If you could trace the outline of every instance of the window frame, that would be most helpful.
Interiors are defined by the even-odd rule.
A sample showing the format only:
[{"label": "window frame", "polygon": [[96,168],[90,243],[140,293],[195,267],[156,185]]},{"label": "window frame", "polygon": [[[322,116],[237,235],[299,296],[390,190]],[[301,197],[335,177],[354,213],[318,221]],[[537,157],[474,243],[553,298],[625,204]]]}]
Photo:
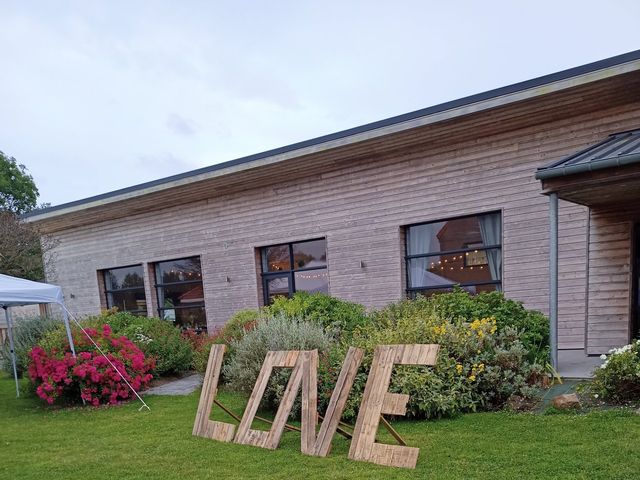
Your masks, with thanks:
[{"label": "window frame", "polygon": [[[263,305],[270,305],[269,296],[268,281],[271,279],[285,277],[288,279],[288,292],[287,297],[290,298],[297,291],[295,288],[295,274],[299,272],[311,271],[326,270],[327,274],[327,285],[328,283],[328,272],[329,268],[327,250],[327,241],[326,237],[317,237],[309,239],[266,245],[258,247],[262,282],[263,300]],[[294,268],[294,260],[293,245],[321,240],[325,241],[325,265],[320,267],[312,267]],[[271,272],[264,270],[266,259],[266,249],[280,246],[287,246],[289,253],[289,261],[290,269]]]},{"label": "window frame", "polygon": [[[131,291],[136,291],[140,290],[144,293],[145,305],[145,310],[138,309],[134,310],[123,310],[125,312],[140,316],[148,316],[149,314],[147,302],[147,296],[144,273],[144,264],[141,263],[127,265],[103,269],[100,271],[102,278],[105,303],[108,309],[116,307],[114,305],[110,306],[109,298],[109,294]],[[107,280],[107,273],[114,270],[124,269],[133,267],[140,267],[141,269],[142,286],[138,287],[129,287],[117,289],[109,289],[107,286],[109,282]]]},{"label": "window frame", "polygon": [[[462,287],[466,287],[490,285],[498,285],[502,290],[504,265],[502,260],[500,267],[500,279],[497,280],[455,283],[455,282],[448,283],[425,287],[412,287],[410,279],[410,260],[418,258],[424,258],[447,255],[499,249],[501,256],[502,255],[504,240],[504,233],[503,210],[493,210],[491,211],[450,217],[423,222],[409,224],[404,226],[405,234],[405,240],[404,244],[405,250],[404,267],[405,269],[406,295],[412,298],[418,293],[430,290],[437,290],[450,289],[456,286]],[[489,215],[500,215],[500,244],[488,245],[480,247],[474,247],[448,250],[418,254],[409,254],[409,247],[411,231],[411,227],[440,223],[476,217],[488,216]]]},{"label": "window frame", "polygon": [[[164,319],[164,310],[170,310],[193,309],[201,308],[204,312],[205,322],[205,330],[208,330],[208,322],[206,316],[206,311],[205,300],[191,305],[181,305],[170,307],[164,307],[160,305],[160,298],[159,289],[170,286],[179,285],[202,284],[204,294],[204,287],[202,269],[202,262],[201,255],[191,255],[189,256],[181,257],[153,262],[153,271],[154,285],[158,315],[162,319]],[[158,268],[161,263],[174,262],[192,259],[198,258],[200,266],[200,280],[189,280],[174,282],[168,282],[158,283]]]}]

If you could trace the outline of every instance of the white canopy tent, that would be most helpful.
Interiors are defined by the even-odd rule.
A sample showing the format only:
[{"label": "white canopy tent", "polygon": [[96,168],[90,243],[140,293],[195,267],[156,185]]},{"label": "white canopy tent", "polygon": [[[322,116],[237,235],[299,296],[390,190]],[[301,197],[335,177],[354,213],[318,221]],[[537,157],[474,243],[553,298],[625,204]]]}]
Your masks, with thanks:
[{"label": "white canopy tent", "polygon": [[17,396],[19,396],[19,386],[17,373],[13,334],[13,326],[9,307],[39,304],[49,304],[54,303],[61,306],[63,318],[71,350],[75,357],[75,348],[69,323],[69,319],[67,310],[64,304],[62,289],[57,286],[18,278],[0,274],[0,308],[4,308],[7,323],[10,346]]}]

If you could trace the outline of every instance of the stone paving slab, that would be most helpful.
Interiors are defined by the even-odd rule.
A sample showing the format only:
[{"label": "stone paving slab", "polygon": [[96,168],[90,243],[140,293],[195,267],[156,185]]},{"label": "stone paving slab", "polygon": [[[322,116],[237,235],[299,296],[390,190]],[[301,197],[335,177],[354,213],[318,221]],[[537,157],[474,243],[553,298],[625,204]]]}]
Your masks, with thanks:
[{"label": "stone paving slab", "polygon": [[585,379],[592,378],[594,370],[604,362],[597,356],[587,356],[584,352],[584,350],[558,350],[558,361],[559,365],[558,372],[562,378],[566,378]]},{"label": "stone paving slab", "polygon": [[182,378],[150,389],[145,392],[145,395],[187,395],[198,389],[202,385],[203,377],[201,374],[195,374]]}]

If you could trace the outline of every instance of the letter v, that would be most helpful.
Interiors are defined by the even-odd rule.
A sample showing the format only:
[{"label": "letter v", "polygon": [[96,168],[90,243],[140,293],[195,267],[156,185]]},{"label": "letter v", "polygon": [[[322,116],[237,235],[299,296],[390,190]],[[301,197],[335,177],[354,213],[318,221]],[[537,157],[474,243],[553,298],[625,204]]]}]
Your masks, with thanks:
[{"label": "letter v", "polygon": [[350,346],[348,351],[328,405],[324,420],[316,438],[317,412],[317,366],[318,360],[317,355],[309,355],[304,359],[310,363],[304,367],[302,402],[302,431],[301,450],[304,454],[322,457],[326,457],[330,451],[332,439],[335,434],[343,412],[352,386],[364,355],[364,350]]}]

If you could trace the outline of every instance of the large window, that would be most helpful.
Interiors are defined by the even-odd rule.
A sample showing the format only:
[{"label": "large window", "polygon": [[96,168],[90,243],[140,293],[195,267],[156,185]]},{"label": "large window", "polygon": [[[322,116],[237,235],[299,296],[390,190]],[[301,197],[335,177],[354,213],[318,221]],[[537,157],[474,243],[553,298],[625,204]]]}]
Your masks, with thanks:
[{"label": "large window", "polygon": [[147,312],[146,299],[144,285],[144,277],[142,265],[130,266],[110,269],[102,271],[104,280],[106,302],[108,308],[116,308],[120,311],[129,312],[139,315],[146,316]]},{"label": "large window", "polygon": [[202,280],[201,265],[199,257],[192,257],[182,259],[160,262],[155,265],[156,288],[158,303],[158,310],[160,317],[170,321],[184,329],[190,329],[199,332],[206,332],[206,319],[204,307],[204,294]]},{"label": "large window", "polygon": [[502,236],[501,213],[489,213],[409,226],[406,231],[406,265],[408,292],[410,296],[420,293],[427,295],[432,293],[450,290],[455,285],[459,285],[471,293],[476,293],[501,289],[502,273],[502,257],[501,252]]},{"label": "large window", "polygon": [[265,304],[270,304],[276,296],[290,296],[297,291],[317,292],[328,293],[328,276],[326,256],[326,239],[320,239],[265,247],[261,249],[263,287]]}]

